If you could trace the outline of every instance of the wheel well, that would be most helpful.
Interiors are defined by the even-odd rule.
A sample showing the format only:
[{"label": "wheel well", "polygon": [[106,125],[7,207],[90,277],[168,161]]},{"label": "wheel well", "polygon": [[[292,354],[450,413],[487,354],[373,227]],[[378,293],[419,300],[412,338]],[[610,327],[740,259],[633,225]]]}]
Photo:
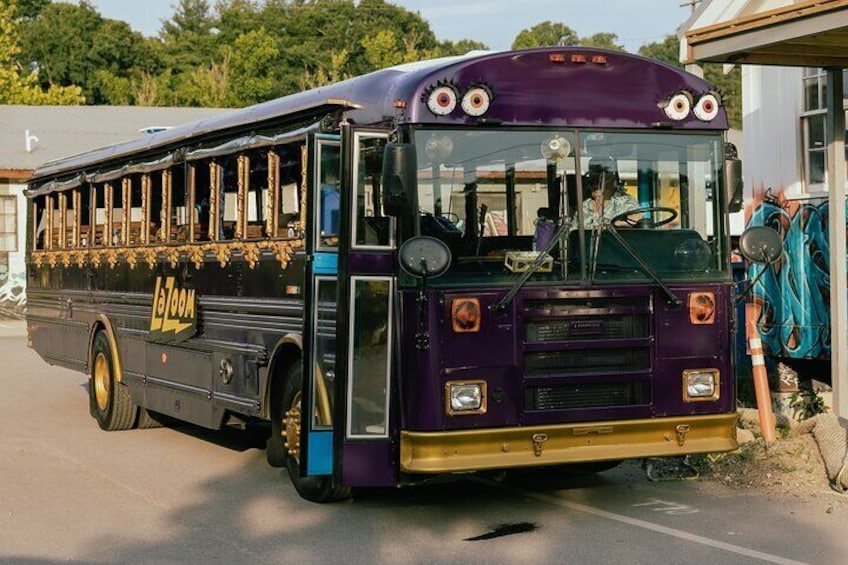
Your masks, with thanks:
[{"label": "wheel well", "polygon": [[302,357],[302,352],[299,344],[292,342],[287,342],[278,346],[274,353],[269,367],[263,414],[267,419],[271,417],[272,404],[275,400],[274,391],[280,390],[283,385],[283,381],[292,365],[299,362]]},{"label": "wheel well", "polygon": [[94,343],[95,336],[101,331],[105,331],[105,326],[102,321],[98,320],[93,324],[91,328],[88,342],[88,346],[85,353],[86,357],[85,360],[87,374],[91,374],[91,355]]}]

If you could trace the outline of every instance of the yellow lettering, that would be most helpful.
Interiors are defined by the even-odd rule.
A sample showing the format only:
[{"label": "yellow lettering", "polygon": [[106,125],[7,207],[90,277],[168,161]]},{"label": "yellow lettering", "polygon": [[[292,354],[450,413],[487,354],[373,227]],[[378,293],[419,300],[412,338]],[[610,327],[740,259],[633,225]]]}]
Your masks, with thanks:
[{"label": "yellow lettering", "polygon": [[151,331],[171,332],[175,335],[191,327],[194,323],[196,310],[195,303],[195,289],[178,288],[174,277],[168,277],[163,281],[163,277],[157,277],[154,296],[153,310],[150,327]]},{"label": "yellow lettering", "polygon": [[161,313],[159,313],[160,303],[161,303],[160,298],[161,278],[157,277],[155,285],[154,296],[150,326],[150,331],[156,331],[161,329],[162,323]]},{"label": "yellow lettering", "polygon": [[195,317],[195,289],[187,289],[186,310],[183,318],[192,319],[192,321]]}]

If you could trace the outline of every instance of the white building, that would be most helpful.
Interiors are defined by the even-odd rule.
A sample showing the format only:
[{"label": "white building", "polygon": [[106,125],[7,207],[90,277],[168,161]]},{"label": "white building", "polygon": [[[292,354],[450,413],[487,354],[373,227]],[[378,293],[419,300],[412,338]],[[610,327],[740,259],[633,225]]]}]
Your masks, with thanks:
[{"label": "white building", "polygon": [[829,364],[833,377],[835,413],[848,417],[848,354],[844,345],[848,318],[848,295],[846,291],[845,194],[846,190],[845,133],[845,70],[848,66],[848,0],[705,0],[681,29],[681,60],[688,63],[707,62],[742,65],[745,208],[746,223],[776,227],[783,239],[784,255],[777,271],[767,272],[759,299],[750,305],[751,320],[756,318],[766,351],[779,359],[813,361],[815,373],[821,370],[821,361]]},{"label": "white building", "polygon": [[32,106],[0,105],[0,315],[18,313],[25,300],[25,265],[26,201],[24,194],[27,179],[38,166],[52,160],[145,135],[145,129],[174,126],[213,116],[225,111],[221,109],[136,107],[92,106]]}]

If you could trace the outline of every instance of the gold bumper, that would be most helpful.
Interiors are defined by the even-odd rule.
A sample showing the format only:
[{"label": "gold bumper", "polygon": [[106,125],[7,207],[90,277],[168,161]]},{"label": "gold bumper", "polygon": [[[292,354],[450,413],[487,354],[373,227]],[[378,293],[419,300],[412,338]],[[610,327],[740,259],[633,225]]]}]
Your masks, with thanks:
[{"label": "gold bumper", "polygon": [[678,456],[699,453],[732,451],[737,448],[736,433],[737,414],[728,414],[574,424],[435,432],[401,432],[401,471],[409,473],[438,473],[537,466],[607,460],[617,460],[661,456]]}]

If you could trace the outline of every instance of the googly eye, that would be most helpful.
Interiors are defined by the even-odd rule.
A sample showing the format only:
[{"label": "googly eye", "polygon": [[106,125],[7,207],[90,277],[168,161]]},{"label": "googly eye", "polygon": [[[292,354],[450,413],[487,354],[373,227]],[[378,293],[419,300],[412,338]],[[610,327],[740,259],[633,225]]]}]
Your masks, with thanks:
[{"label": "googly eye", "polygon": [[485,113],[489,107],[491,99],[491,94],[485,87],[473,87],[466,92],[461,101],[461,106],[464,112],[470,116],[479,116]]},{"label": "googly eye", "polygon": [[427,101],[427,105],[431,112],[437,115],[446,115],[451,113],[456,107],[458,95],[456,90],[450,86],[441,86],[434,89],[430,94]]},{"label": "googly eye", "polygon": [[712,92],[702,95],[693,109],[693,112],[697,119],[704,121],[709,121],[714,119],[718,114],[720,103],[717,95]]},{"label": "googly eye", "polygon": [[692,102],[691,95],[685,92],[679,92],[672,97],[664,108],[665,115],[673,120],[678,121],[685,119],[688,115],[690,111]]}]

